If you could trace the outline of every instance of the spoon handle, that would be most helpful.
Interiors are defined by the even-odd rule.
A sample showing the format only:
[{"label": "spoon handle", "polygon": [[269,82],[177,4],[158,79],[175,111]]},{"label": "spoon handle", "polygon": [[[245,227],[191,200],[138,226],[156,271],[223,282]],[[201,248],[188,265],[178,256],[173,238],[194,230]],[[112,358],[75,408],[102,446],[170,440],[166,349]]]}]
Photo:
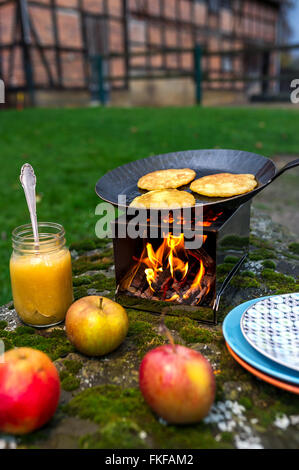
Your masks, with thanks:
[{"label": "spoon handle", "polygon": [[21,170],[20,179],[25,195],[30,216],[35,244],[38,245],[39,243],[39,238],[37,221],[36,208],[36,194],[35,190],[36,186],[36,177],[33,168],[30,164],[27,163],[22,166]]}]

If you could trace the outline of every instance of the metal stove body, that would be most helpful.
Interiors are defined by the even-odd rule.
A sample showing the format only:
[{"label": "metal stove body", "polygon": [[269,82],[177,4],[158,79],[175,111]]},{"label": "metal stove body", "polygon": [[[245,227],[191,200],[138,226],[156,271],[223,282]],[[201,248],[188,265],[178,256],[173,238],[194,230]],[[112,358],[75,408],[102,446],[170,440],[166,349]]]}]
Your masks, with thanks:
[{"label": "metal stove body", "polygon": [[[230,281],[245,259],[249,250],[250,210],[251,202],[249,201],[235,209],[228,209],[218,214],[205,213],[203,219],[203,235],[204,239],[203,250],[203,264],[208,263],[206,270],[207,279],[210,279],[209,289],[206,289],[206,294],[200,296],[200,299],[196,305],[190,305],[181,298],[179,302],[164,299],[154,294],[150,296],[148,286],[128,286],[124,281],[136,264],[136,260],[140,259],[147,243],[152,243],[156,247],[162,242],[163,238],[159,241],[151,239],[145,234],[149,233],[147,223],[143,228],[146,232],[140,237],[134,239],[127,237],[117,237],[119,231],[124,229],[123,225],[127,223],[127,219],[121,216],[113,222],[113,230],[115,234],[113,241],[116,283],[116,300],[125,307],[147,311],[156,314],[164,313],[168,314],[189,316],[201,322],[215,324],[217,323],[217,313],[221,297]],[[232,267],[229,272],[223,269],[223,265]],[[184,229],[182,225],[182,234]],[[225,271],[225,279],[223,274]]]}]

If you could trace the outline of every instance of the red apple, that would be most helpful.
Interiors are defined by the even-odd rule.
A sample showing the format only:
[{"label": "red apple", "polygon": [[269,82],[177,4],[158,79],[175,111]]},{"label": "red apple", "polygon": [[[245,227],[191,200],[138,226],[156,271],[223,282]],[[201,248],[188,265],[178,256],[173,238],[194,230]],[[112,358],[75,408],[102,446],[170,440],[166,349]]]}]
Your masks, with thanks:
[{"label": "red apple", "polygon": [[178,345],[167,345],[158,347],[147,353],[143,359],[140,367],[139,382],[141,391],[148,405],[160,416],[170,423],[188,423],[197,422],[207,415],[214,400],[215,396],[215,378],[211,367],[209,363],[200,353],[186,347]]},{"label": "red apple", "polygon": [[54,365],[45,353],[29,348],[17,348],[8,351],[4,355],[4,361],[0,365],[0,431],[13,434],[25,434],[33,431],[43,426],[54,415],[59,401],[60,391],[60,382],[58,373]]},{"label": "red apple", "polygon": [[88,296],[80,299],[73,303],[67,312],[65,324],[68,338],[78,351],[88,356],[99,356],[107,354],[116,349],[125,339],[128,329],[128,318],[125,310],[122,306],[107,298],[98,296]]}]

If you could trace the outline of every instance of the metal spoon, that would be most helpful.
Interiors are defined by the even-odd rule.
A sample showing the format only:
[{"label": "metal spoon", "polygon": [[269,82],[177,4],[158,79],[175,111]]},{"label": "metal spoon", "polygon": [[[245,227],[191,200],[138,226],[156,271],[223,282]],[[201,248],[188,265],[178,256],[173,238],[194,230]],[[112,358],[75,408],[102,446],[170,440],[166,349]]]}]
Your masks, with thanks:
[{"label": "metal spoon", "polygon": [[33,231],[34,241],[37,248],[39,247],[39,238],[37,221],[36,208],[36,194],[35,190],[36,186],[36,177],[33,168],[30,164],[27,163],[22,166],[21,170],[20,179],[25,195],[30,215],[31,222]]}]

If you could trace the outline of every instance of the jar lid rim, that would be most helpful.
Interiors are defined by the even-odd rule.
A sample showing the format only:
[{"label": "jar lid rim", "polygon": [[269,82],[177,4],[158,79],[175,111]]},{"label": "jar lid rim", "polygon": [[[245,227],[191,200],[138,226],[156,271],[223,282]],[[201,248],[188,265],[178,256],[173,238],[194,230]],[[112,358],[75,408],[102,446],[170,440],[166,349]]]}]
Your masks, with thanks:
[{"label": "jar lid rim", "polygon": [[[49,242],[49,238],[62,238],[65,236],[65,232],[64,227],[60,224],[52,222],[38,222],[38,229],[47,228],[55,229],[55,231],[46,233],[40,229],[39,232],[42,238],[46,235],[48,240],[40,240],[41,244]],[[22,241],[22,243],[29,244],[34,243],[33,232],[31,224],[25,224],[15,228],[12,232],[12,237],[13,241],[18,242]]]}]

